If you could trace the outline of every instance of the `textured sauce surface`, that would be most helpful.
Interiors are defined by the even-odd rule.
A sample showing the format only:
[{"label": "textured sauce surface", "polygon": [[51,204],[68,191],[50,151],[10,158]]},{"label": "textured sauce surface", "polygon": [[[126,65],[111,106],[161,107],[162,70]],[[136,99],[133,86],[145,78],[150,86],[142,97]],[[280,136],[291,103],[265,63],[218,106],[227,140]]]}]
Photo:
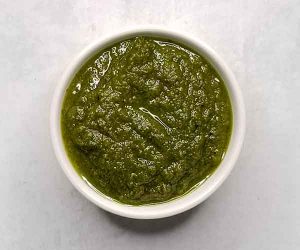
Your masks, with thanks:
[{"label": "textured sauce surface", "polygon": [[232,116],[230,100],[222,79],[206,59],[191,50],[171,41],[156,39],[149,37],[136,37],[115,44],[107,49],[100,51],[85,63],[77,73],[66,91],[61,116],[62,134],[67,153],[77,172],[91,185],[102,193],[122,203],[137,205],[161,202],[175,198],[189,191],[197,184],[202,182],[215,170],[222,160],[231,136]]}]

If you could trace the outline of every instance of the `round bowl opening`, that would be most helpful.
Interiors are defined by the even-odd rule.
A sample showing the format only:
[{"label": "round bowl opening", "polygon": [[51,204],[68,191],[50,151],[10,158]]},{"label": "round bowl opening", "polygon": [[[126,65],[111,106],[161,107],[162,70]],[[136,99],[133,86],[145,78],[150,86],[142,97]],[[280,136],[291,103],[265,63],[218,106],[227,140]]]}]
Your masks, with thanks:
[{"label": "round bowl opening", "polygon": [[[126,217],[140,219],[153,219],[166,217],[181,213],[201,203],[207,198],[220,186],[230,173],[237,159],[243,144],[245,129],[245,114],[242,94],[233,74],[216,52],[201,41],[181,32],[177,32],[160,28],[138,28],[120,32],[106,37],[97,41],[90,45],[83,51],[79,55],[67,69],[63,75],[61,80],[57,86],[52,101],[50,116],[50,125],[52,144],[57,158],[63,170],[71,182],[85,197],[98,206],[110,212]],[[78,174],[72,165],[66,154],[61,134],[60,119],[60,115],[65,91],[70,82],[75,74],[86,61],[102,48],[108,47],[112,44],[139,35],[170,39],[176,41],[192,49],[205,57],[216,70],[223,79],[228,91],[231,101],[233,117],[233,122],[231,138],[224,158],[221,163],[212,175],[202,184],[184,196],[162,203],[150,205],[133,206],[119,203],[100,193],[91,188]]]}]

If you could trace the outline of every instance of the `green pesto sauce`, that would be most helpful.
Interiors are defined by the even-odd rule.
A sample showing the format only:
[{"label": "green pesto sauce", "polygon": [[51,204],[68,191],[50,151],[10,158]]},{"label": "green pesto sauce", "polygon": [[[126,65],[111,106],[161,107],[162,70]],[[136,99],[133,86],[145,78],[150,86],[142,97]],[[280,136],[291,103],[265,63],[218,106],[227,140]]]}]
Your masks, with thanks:
[{"label": "green pesto sauce", "polygon": [[173,41],[146,37],[135,37],[115,44],[99,52],[85,63],[77,73],[66,91],[61,115],[62,135],[68,156],[81,177],[100,192],[122,203],[137,205],[163,202],[181,196],[210,176],[220,163],[226,151],[231,135],[232,118],[231,103],[223,80],[206,59],[193,51]]}]

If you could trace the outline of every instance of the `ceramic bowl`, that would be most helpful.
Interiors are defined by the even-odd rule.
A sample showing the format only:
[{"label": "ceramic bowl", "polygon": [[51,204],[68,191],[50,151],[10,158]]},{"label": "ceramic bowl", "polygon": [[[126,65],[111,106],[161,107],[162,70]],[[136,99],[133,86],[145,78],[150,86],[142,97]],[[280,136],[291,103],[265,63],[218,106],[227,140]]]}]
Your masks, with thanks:
[{"label": "ceramic bowl", "polygon": [[[57,158],[65,174],[78,191],[82,193],[85,197],[98,206],[105,210],[121,216],[139,219],[152,219],[166,217],[178,214],[190,209],[199,204],[209,197],[213,192],[217,190],[228,176],[236,163],[237,159],[242,147],[245,130],[245,117],[244,104],[240,88],[233,74],[216,52],[199,39],[184,33],[162,28],[144,27],[140,27],[120,32],[104,37],[88,46],[73,61],[64,73],[56,88],[51,106],[50,122],[51,136],[54,150]],[[124,39],[134,37],[140,35],[155,37],[166,38],[176,41],[192,49],[202,55],[212,64],[224,81],[228,90],[231,101],[233,113],[233,124],[232,133],[228,149],[222,162],[213,174],[202,184],[182,197],[161,204],[135,206],[118,203],[90,187],[75,170],[67,156],[63,143],[60,124],[60,119],[63,99],[67,88],[74,75],[85,62],[98,51]]]}]

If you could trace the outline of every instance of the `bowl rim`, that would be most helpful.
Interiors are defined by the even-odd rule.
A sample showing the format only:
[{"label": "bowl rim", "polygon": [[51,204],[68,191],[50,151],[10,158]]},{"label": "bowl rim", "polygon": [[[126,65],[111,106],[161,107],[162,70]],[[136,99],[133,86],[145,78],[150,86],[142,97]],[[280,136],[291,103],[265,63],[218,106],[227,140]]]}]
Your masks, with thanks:
[{"label": "bowl rim", "polygon": [[[154,219],[172,216],[183,212],[192,208],[207,199],[210,195],[216,191],[229,175],[233,168],[237,160],[242,147],[245,133],[246,120],[244,102],[240,88],[233,74],[220,56],[211,48],[198,38],[194,38],[192,35],[166,28],[155,26],[138,26],[109,34],[95,41],[86,47],[72,62],[64,72],[55,89],[50,109],[50,131],[53,148],[57,159],[64,172],[75,188],[89,200],[101,208],[109,212],[125,217],[139,219]],[[60,125],[61,108],[66,89],[74,75],[83,64],[100,49],[107,47],[114,43],[138,35],[144,35],[154,37],[168,38],[176,41],[194,50],[202,55],[213,65],[224,81],[230,97],[232,107],[233,119],[232,132],[227,151],[223,160],[213,174],[202,184],[183,196],[167,202],[150,205],[133,206],[120,203],[115,201],[91,188],[86,181],[83,180],[76,171],[69,160],[63,144]]]}]

